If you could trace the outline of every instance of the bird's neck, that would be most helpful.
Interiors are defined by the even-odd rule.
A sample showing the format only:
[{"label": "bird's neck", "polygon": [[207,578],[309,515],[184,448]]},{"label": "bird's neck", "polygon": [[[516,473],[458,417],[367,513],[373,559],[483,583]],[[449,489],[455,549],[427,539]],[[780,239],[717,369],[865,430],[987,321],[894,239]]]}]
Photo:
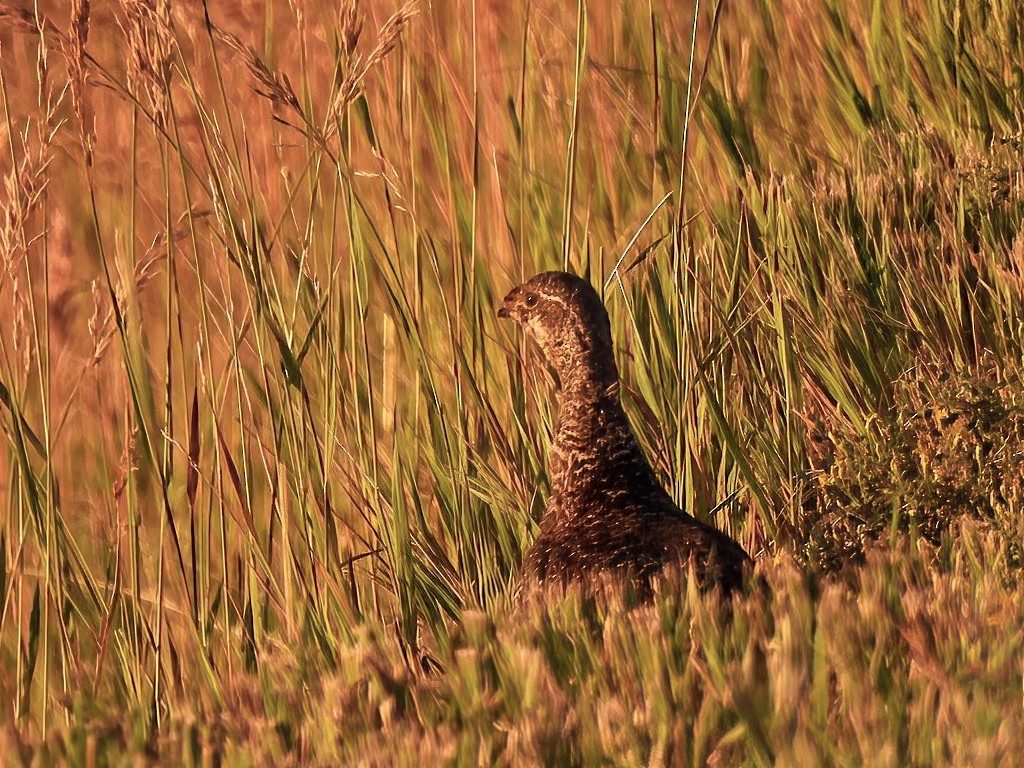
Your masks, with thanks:
[{"label": "bird's neck", "polygon": [[597,407],[606,405],[610,399],[619,405],[619,390],[620,386],[617,377],[581,376],[559,372],[559,380],[558,395],[560,403],[560,410],[570,407],[580,406]]},{"label": "bird's neck", "polygon": [[562,403],[601,404],[610,396],[618,403],[619,382],[618,371],[611,349],[601,345],[596,347],[566,351],[552,357],[559,381],[560,397]]},{"label": "bird's neck", "polygon": [[558,428],[550,454],[549,461],[553,491],[560,494],[595,479],[604,481],[598,476],[603,457],[615,457],[647,465],[633,434],[619,397],[619,384],[617,380],[609,384],[593,382],[588,385],[579,385],[561,390]]}]

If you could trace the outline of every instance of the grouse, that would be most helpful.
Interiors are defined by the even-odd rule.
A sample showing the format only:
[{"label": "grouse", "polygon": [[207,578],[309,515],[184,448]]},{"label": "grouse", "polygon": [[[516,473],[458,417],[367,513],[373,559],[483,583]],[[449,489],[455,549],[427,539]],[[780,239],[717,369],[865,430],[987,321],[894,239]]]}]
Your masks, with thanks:
[{"label": "grouse", "polygon": [[719,587],[726,594],[742,585],[752,565],[749,557],[736,541],[682,511],[663,488],[639,446],[621,404],[619,379],[613,351],[609,319],[600,297],[587,281],[566,272],[545,272],[514,288],[504,299],[497,316],[515,320],[533,340],[558,378],[560,404],[557,433],[549,454],[550,495],[541,522],[539,535],[526,555],[521,578],[527,586],[590,581],[607,574],[623,574],[647,591],[652,578],[668,566],[693,567],[703,588]]}]

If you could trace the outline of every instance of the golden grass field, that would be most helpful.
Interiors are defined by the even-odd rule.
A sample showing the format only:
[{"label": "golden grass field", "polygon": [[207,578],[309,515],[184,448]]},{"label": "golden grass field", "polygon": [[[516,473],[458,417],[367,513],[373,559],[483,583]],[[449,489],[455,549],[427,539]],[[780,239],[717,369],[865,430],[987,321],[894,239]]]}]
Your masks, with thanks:
[{"label": "golden grass field", "polygon": [[[421,765],[1016,766],[1024,762],[1024,8],[1018,0],[664,0],[494,1],[126,0],[0,1],[0,560],[0,764],[246,766]],[[494,316],[504,292],[538,270],[565,268],[586,276],[604,292],[624,380],[624,401],[640,440],[677,503],[740,541],[766,584],[724,610],[683,578],[666,579],[647,606],[624,594],[600,600],[573,592],[519,605],[511,593],[547,495],[546,456],[557,409],[553,382],[515,329]]]}]

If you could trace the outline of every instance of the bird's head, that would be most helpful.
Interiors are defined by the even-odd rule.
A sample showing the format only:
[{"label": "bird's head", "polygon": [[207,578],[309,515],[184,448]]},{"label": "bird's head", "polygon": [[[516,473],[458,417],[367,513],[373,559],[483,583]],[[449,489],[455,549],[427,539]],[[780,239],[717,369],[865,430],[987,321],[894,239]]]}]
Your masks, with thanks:
[{"label": "bird's head", "polygon": [[608,315],[598,294],[585,279],[563,272],[544,272],[512,289],[504,299],[498,311],[498,316],[515,320],[538,346],[546,360],[556,371],[562,389],[568,389],[580,385],[610,386],[618,381],[612,349],[612,342]]}]

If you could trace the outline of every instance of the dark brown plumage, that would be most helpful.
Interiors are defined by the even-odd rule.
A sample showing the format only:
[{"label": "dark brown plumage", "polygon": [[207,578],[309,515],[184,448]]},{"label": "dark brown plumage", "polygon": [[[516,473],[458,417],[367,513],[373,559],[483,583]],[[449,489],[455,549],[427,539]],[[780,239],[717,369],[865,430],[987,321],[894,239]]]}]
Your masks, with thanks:
[{"label": "dark brown plumage", "polygon": [[613,354],[608,315],[596,291],[584,280],[566,272],[545,272],[514,288],[505,298],[497,315],[515,320],[536,343],[559,379],[560,409],[557,433],[548,458],[552,492],[543,515],[540,534],[525,557],[523,578],[528,583],[587,581],[605,572],[625,573],[646,589],[651,578],[667,566],[692,564],[704,587],[720,586],[725,593],[741,586],[751,566],[750,558],[734,540],[679,509],[660,483],[637,442],[620,402],[618,373]]}]

